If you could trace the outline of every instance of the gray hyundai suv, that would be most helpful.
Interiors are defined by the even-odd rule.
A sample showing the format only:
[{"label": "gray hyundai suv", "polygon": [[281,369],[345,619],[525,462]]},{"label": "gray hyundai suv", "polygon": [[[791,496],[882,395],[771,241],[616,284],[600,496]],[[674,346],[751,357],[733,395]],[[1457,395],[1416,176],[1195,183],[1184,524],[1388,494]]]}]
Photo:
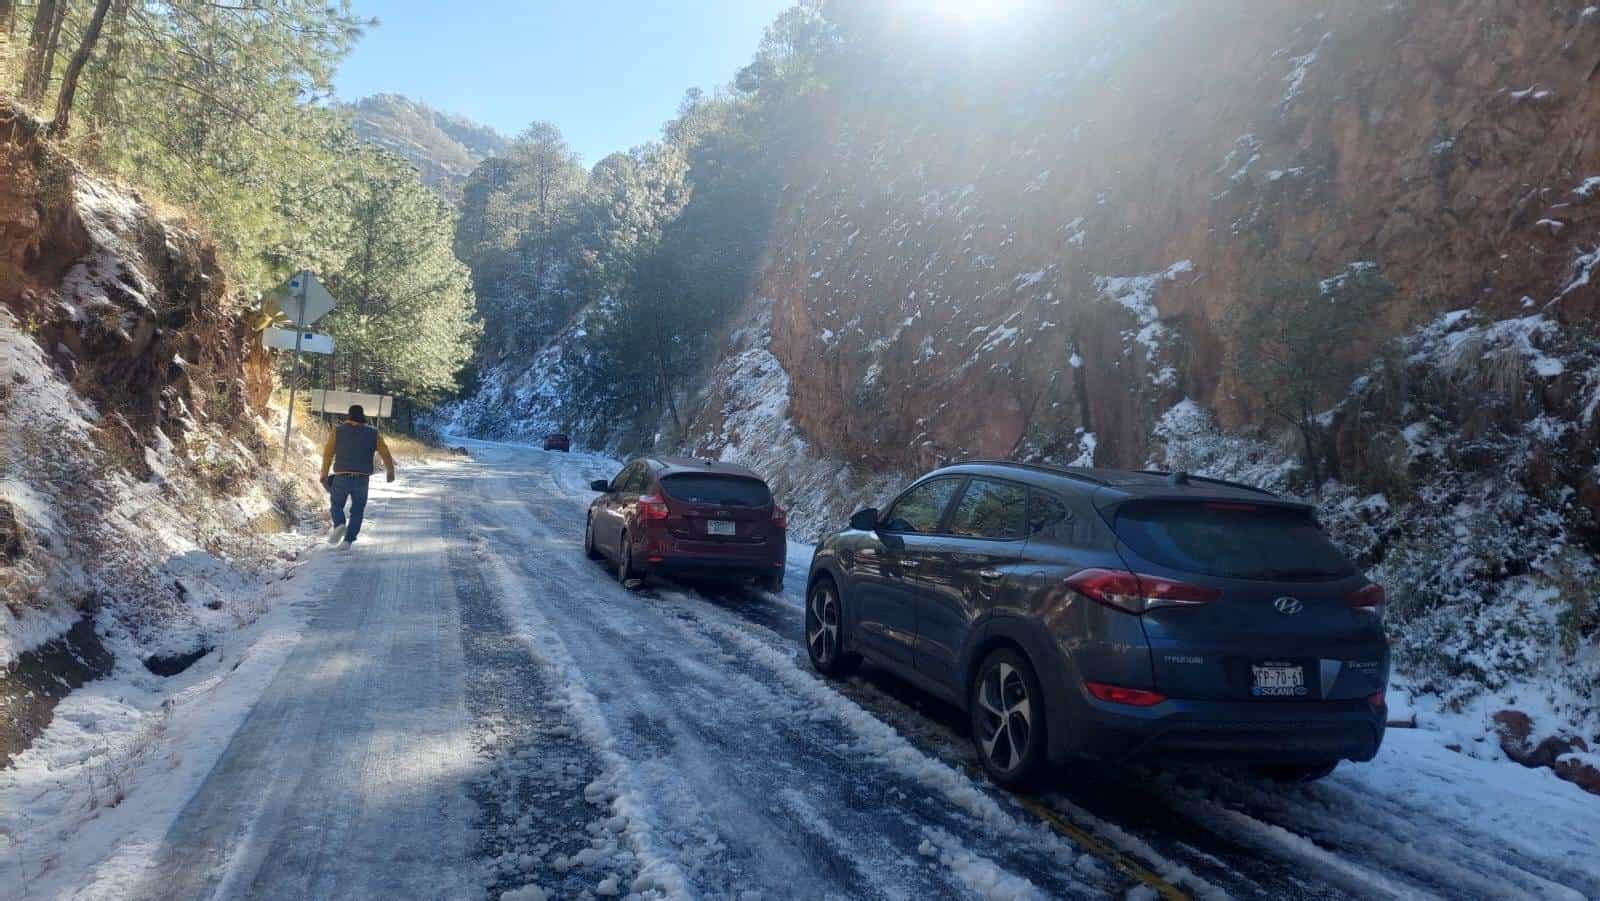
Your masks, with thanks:
[{"label": "gray hyundai suv", "polygon": [[1340,760],[1371,760],[1384,735],[1389,651],[1383,627],[1384,594],[1334,547],[1308,507],[1259,489],[1183,474],[976,462],[944,467],[917,480],[883,510],[865,509],[817,547],[808,578],[804,639],[813,667],[827,675],[845,674],[864,658],[966,709],[981,763],[998,784],[1022,789],[1053,765],[1078,756],[1122,760],[1195,758],[1252,765],[1279,779],[1310,780],[1329,774]]}]

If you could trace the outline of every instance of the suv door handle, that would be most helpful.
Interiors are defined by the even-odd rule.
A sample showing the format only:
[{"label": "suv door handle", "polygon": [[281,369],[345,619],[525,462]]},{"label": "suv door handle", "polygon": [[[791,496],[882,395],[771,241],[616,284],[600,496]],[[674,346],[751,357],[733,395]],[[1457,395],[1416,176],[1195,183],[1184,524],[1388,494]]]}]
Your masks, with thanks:
[{"label": "suv door handle", "polygon": [[997,580],[1004,576],[1004,572],[994,569],[984,569],[979,571],[979,575],[982,579],[990,581]]}]

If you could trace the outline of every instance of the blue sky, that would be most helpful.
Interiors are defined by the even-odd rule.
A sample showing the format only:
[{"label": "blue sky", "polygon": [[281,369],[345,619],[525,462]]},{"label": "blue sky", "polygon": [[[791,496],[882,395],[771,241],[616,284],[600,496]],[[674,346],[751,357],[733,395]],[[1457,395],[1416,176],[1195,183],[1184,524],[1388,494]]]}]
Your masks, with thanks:
[{"label": "blue sky", "polygon": [[455,0],[353,0],[357,13],[380,20],[343,63],[335,83],[340,99],[352,100],[377,92],[400,93],[487,124],[511,136],[535,119],[554,122],[589,165],[609,153],[654,139],[689,87],[713,88],[726,83],[751,59],[766,26],[791,0]]}]

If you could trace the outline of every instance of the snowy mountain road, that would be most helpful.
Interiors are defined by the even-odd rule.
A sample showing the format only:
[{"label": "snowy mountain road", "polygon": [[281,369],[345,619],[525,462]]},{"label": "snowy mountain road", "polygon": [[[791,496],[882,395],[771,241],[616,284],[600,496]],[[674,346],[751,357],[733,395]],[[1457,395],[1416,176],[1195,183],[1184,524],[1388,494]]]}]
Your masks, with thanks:
[{"label": "snowy mountain road", "polygon": [[797,640],[808,548],[793,550],[785,595],[660,585],[629,593],[579,549],[589,479],[614,474],[604,458],[472,442],[474,461],[410,471],[415,486],[377,500],[363,541],[316,604],[303,637],[168,833],[138,894],[147,897],[581,897],[585,896],[934,898],[957,897],[1593,897],[1600,894],[1600,866],[1580,850],[1600,817],[1574,800],[1535,838],[1538,810],[1506,811],[1505,793],[1525,789],[1467,783],[1517,769],[1417,747],[1403,735],[1372,766],[1348,767],[1318,786],[1282,787],[1208,770],[1083,769],[1064,774],[1053,791],[1026,801],[992,788],[977,773],[958,711],[871,668],[841,684],[812,674]]}]

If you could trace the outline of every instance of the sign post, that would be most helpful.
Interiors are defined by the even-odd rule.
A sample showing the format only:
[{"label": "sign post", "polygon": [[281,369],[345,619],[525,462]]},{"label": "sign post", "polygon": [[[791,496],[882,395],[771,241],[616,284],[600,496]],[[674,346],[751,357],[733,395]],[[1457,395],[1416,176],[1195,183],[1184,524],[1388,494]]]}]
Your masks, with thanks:
[{"label": "sign post", "polygon": [[286,465],[290,444],[298,381],[298,371],[305,325],[306,299],[306,277],[309,273],[303,271],[289,282],[291,293],[297,304],[295,320],[296,334],[290,377],[290,392],[287,410],[285,435],[282,462]]},{"label": "sign post", "polygon": [[[296,330],[293,348],[293,359],[290,376],[290,392],[287,412],[283,454],[283,462],[287,462],[297,395],[300,358],[307,334],[305,328],[332,310],[336,303],[334,299],[309,270],[301,270],[287,282],[288,298],[294,305],[294,317],[293,324]],[[309,348],[312,352],[327,353],[332,351],[332,341],[328,338],[326,350],[318,339],[326,336],[312,336],[315,346]]]}]

